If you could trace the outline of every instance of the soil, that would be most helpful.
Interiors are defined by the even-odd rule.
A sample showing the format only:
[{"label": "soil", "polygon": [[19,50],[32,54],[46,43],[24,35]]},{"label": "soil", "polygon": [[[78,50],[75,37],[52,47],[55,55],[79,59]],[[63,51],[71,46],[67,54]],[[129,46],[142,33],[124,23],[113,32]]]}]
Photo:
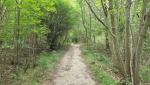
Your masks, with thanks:
[{"label": "soil", "polygon": [[81,54],[80,45],[74,44],[72,44],[69,49],[65,54],[64,56],[56,67],[57,70],[54,72],[53,73],[53,78],[48,79],[43,85],[96,85],[96,83],[92,78],[89,73],[89,71],[87,67],[84,62],[83,57],[82,59]]}]

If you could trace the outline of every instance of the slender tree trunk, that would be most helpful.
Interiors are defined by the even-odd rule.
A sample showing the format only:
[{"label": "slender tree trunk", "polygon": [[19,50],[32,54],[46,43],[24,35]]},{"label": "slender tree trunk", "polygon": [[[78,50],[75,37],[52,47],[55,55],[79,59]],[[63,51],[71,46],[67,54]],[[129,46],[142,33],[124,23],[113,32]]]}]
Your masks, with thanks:
[{"label": "slender tree trunk", "polygon": [[109,53],[110,48],[109,41],[109,36],[108,31],[105,32],[105,36],[106,42],[105,40],[106,44],[106,49]]},{"label": "slender tree trunk", "polygon": [[89,37],[91,42],[92,40],[92,15],[90,10],[89,9],[89,14],[90,18],[89,23],[90,24],[89,29]]},{"label": "slender tree trunk", "polygon": [[[106,6],[105,7],[106,3],[105,5],[103,0],[101,0],[101,4],[105,15],[105,19],[107,26],[108,24],[108,12]],[[110,53],[110,49],[109,40],[109,34],[107,29],[105,32],[105,37],[106,41],[105,39],[106,43],[106,49],[108,52],[109,53]]]},{"label": "slender tree trunk", "polygon": [[115,65],[119,70],[123,77],[124,76],[126,75],[125,69],[121,56],[119,48],[119,44],[117,38],[118,37],[114,37],[117,35],[116,31],[117,29],[116,30],[115,16],[113,10],[113,1],[111,0],[109,0],[109,5],[110,9],[109,7],[110,14],[111,26],[112,32],[115,36],[112,36],[112,40],[113,50],[113,55],[114,59],[113,57],[114,61],[113,61]]},{"label": "slender tree trunk", "polygon": [[16,49],[16,58],[14,58],[18,60],[14,63],[18,63],[19,61],[19,40],[20,36],[19,38],[20,34],[19,36],[20,32],[20,7],[19,6],[21,2],[20,0],[16,0],[16,24],[15,37],[15,42],[16,46],[15,44],[16,48],[15,51]]},{"label": "slender tree trunk", "polygon": [[131,66],[132,80],[132,85],[139,85],[140,83],[139,71],[140,65],[140,59],[142,52],[144,44],[145,38],[146,40],[147,31],[150,26],[149,24],[150,20],[150,9],[146,14],[146,8],[149,1],[150,0],[143,0],[143,4],[141,17],[140,22],[139,29],[138,33],[139,31],[138,37],[136,41],[136,45],[134,54],[132,58],[133,59],[132,62]]},{"label": "slender tree trunk", "polygon": [[127,76],[130,76],[130,64],[131,50],[131,45],[130,42],[131,44],[130,40],[131,42],[130,37],[131,37],[130,30],[130,12],[131,4],[131,0],[126,0],[126,12],[125,13],[126,17],[125,30],[125,63]]},{"label": "slender tree trunk", "polygon": [[81,8],[82,18],[82,22],[85,30],[86,38],[87,48],[88,46],[88,27],[87,27],[85,22],[85,18],[84,11],[83,4],[82,2],[80,6]]}]

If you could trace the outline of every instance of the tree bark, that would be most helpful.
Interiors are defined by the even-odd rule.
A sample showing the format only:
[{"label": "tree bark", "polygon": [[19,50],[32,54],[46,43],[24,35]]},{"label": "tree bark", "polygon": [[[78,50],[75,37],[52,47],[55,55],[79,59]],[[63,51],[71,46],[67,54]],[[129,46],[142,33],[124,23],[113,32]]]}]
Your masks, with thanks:
[{"label": "tree bark", "polygon": [[134,54],[132,60],[133,58],[131,67],[132,75],[132,85],[139,85],[140,81],[139,73],[140,63],[140,59],[142,52],[144,44],[145,38],[146,40],[147,31],[150,26],[149,24],[150,20],[150,9],[146,14],[146,8],[149,0],[143,0],[142,15],[141,16],[139,28],[139,32],[138,30],[139,34],[138,37],[136,41],[137,41]]},{"label": "tree bark", "polygon": [[[113,57],[114,61],[113,60],[114,64],[119,70],[123,77],[126,75],[125,69],[121,56],[119,48],[119,44],[117,38],[117,37],[112,36],[112,43],[113,47],[112,45],[113,49],[113,55],[114,59]],[[113,7],[113,1],[111,0],[109,0],[109,5],[110,17],[111,27],[112,31],[115,36],[117,35],[116,31],[117,29],[116,28],[115,17]]]},{"label": "tree bark", "polygon": [[[14,63],[18,63],[19,61],[19,54],[20,48],[19,50],[20,45],[19,41],[20,42],[19,40],[20,36],[20,17],[21,11],[20,13],[21,10],[19,6],[21,3],[21,1],[20,0],[16,0],[16,18],[15,25],[16,23],[15,34],[15,41],[16,53],[16,57],[14,61]],[[16,60],[17,60],[17,61],[16,62]]]},{"label": "tree bark", "polygon": [[126,0],[126,10],[125,14],[126,18],[125,27],[125,63],[127,76],[130,76],[130,64],[131,50],[131,45],[130,42],[131,44],[130,40],[131,42],[130,37],[131,37],[130,30],[130,12],[131,4],[131,0]]},{"label": "tree bark", "polygon": [[82,17],[82,21],[85,31],[86,38],[87,48],[88,46],[88,27],[87,27],[85,22],[85,18],[84,11],[83,4],[82,2],[80,6],[81,8]]}]

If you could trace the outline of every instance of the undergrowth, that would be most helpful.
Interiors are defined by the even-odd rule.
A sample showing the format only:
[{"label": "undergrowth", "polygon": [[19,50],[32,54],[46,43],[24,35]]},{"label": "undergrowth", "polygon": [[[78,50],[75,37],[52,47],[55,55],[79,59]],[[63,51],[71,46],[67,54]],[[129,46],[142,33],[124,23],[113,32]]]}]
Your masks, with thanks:
[{"label": "undergrowth", "polygon": [[40,83],[42,82],[40,81],[46,80],[46,77],[47,73],[51,72],[54,67],[60,58],[60,57],[63,53],[65,51],[60,50],[59,51],[55,51],[51,52],[50,53],[46,52],[41,53],[41,54],[38,58],[36,62],[37,66],[34,68],[30,68],[25,72],[27,73],[23,73],[23,71],[21,70],[16,71],[13,75],[12,73],[12,77],[15,82],[16,80],[15,84],[12,85],[42,85]]},{"label": "undergrowth", "polygon": [[146,66],[142,66],[140,71],[140,75],[142,83],[146,83],[143,85],[147,84],[145,85],[150,85],[150,68]]},{"label": "undergrowth", "polygon": [[87,48],[83,47],[82,50],[83,55],[86,61],[86,64],[87,62],[92,73],[95,77],[96,79],[100,84],[101,85],[117,85],[117,82],[116,81],[112,79],[112,77],[106,72],[107,68],[111,68],[112,67],[110,61],[104,54],[96,52],[97,51],[87,50]]}]

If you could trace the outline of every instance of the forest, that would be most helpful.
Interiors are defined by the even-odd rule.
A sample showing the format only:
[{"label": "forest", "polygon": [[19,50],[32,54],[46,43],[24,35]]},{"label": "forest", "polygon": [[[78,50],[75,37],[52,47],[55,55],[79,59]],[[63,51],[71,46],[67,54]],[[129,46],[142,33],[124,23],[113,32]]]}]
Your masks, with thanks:
[{"label": "forest", "polygon": [[0,0],[0,85],[150,85],[150,0]]}]

